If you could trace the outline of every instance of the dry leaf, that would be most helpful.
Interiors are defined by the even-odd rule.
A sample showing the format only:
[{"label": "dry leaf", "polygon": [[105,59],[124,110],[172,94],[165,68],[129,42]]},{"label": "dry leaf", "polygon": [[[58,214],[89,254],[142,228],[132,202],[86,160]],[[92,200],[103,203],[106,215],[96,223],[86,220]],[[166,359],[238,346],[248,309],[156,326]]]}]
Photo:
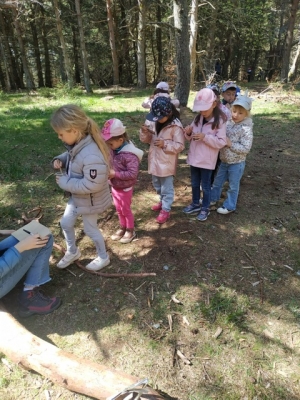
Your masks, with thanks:
[{"label": "dry leaf", "polygon": [[176,353],[178,356],[185,364],[190,365],[191,363],[191,361],[185,357],[183,353],[179,350],[177,349]]},{"label": "dry leaf", "polygon": [[184,304],[176,298],[175,295],[172,295],[171,298],[174,303],[179,304]]},{"label": "dry leaf", "polygon": [[189,327],[190,324],[186,317],[187,316],[183,316],[183,324],[188,325]]},{"label": "dry leaf", "polygon": [[172,332],[172,326],[173,322],[172,319],[172,315],[168,314],[167,316],[169,324],[170,331]]},{"label": "dry leaf", "polygon": [[216,331],[213,336],[214,339],[215,337],[215,339],[219,337],[221,335],[222,331],[223,331],[221,327],[218,327]]}]

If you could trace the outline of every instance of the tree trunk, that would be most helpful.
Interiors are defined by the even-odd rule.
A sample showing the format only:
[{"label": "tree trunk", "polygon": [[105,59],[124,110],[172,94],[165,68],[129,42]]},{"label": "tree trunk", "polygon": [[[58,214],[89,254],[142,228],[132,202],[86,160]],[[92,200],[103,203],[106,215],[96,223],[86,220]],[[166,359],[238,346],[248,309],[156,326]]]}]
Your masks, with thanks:
[{"label": "tree trunk", "polygon": [[175,33],[176,53],[177,75],[177,83],[175,89],[175,96],[179,99],[181,106],[186,106],[188,101],[190,84],[190,65],[189,42],[188,10],[188,4],[187,0],[173,0],[173,7],[174,21]]},{"label": "tree trunk", "polygon": [[288,23],[288,26],[286,35],[285,42],[282,59],[281,77],[281,81],[283,82],[287,82],[288,78],[289,69],[290,57],[293,39],[293,34],[295,23],[298,8],[299,2],[299,0],[292,0],[290,15]]},{"label": "tree trunk", "polygon": [[38,87],[44,87],[43,73],[42,68],[38,38],[37,30],[36,25],[36,21],[37,15],[36,11],[37,9],[37,5],[32,3],[31,8],[31,16],[30,25],[32,34],[32,38],[34,51],[36,61],[36,65],[38,80]]},{"label": "tree trunk", "polygon": [[12,11],[14,19],[14,24],[18,41],[22,62],[22,64],[25,76],[27,89],[30,90],[34,90],[35,88],[34,82],[29,67],[26,55],[25,47],[24,45],[22,32],[18,17],[18,13],[16,9],[13,8]]},{"label": "tree trunk", "polygon": [[291,81],[295,79],[296,77],[296,72],[299,58],[300,52],[300,42],[299,40],[298,44],[296,53],[295,53],[293,61],[288,74],[288,81]]},{"label": "tree trunk", "polygon": [[117,51],[116,47],[115,32],[115,25],[113,17],[111,0],[106,0],[107,14],[108,25],[109,33],[109,37],[111,52],[112,57],[113,75],[113,84],[118,86],[119,82],[119,63]]},{"label": "tree trunk", "polygon": [[80,7],[80,0],[75,0],[75,4],[76,8],[78,23],[80,42],[80,46],[82,59],[83,69],[83,73],[85,88],[87,93],[93,93],[91,86],[90,81],[88,66],[87,60],[88,58],[85,43],[83,28],[83,24],[81,12]]},{"label": "tree trunk", "polygon": [[[0,302],[0,326],[6,328],[0,330],[0,353],[4,354],[19,366],[23,366],[25,369],[34,370],[49,379],[56,384],[61,386],[69,390],[79,393],[101,400],[105,400],[110,396],[115,395],[123,390],[127,387],[137,382],[139,379],[127,374],[122,373],[90,361],[81,359],[70,353],[61,350],[55,346],[35,336],[25,329],[12,315],[8,313]],[[140,399],[157,400],[163,400],[163,397],[149,387],[149,394],[142,395]],[[125,399],[122,395],[118,400]]]},{"label": "tree trunk", "polygon": [[138,78],[137,79],[138,87],[145,88],[146,86],[146,71],[145,48],[145,33],[146,13],[147,7],[146,0],[138,0],[139,8],[138,30],[137,49]]},{"label": "tree trunk", "polygon": [[190,89],[192,89],[194,84],[197,57],[196,52],[197,35],[198,29],[198,0],[192,0],[191,4],[190,19],[190,37],[189,41],[190,63],[190,69],[191,73],[190,82]]},{"label": "tree trunk", "polygon": [[[156,39],[157,59],[157,66],[156,64],[157,70],[157,76],[158,80],[163,80],[163,57],[162,34],[161,25],[160,25],[162,18],[162,5],[160,1],[158,1],[157,4],[156,15],[156,19],[158,23],[158,25],[156,28]],[[156,75],[154,75],[154,79],[156,79]]]},{"label": "tree trunk", "polygon": [[60,18],[60,14],[58,6],[58,0],[53,0],[53,5],[55,13],[56,19],[57,30],[60,42],[64,60],[64,64],[67,77],[68,85],[70,89],[74,87],[74,82],[72,69],[70,60],[64,38],[63,33],[62,27],[62,23]]},{"label": "tree trunk", "polygon": [[7,64],[5,55],[4,48],[1,42],[1,37],[0,40],[0,55],[3,61],[5,71],[3,73],[3,78],[4,82],[3,90],[5,87],[5,90],[9,92],[11,90],[10,79],[9,69]]},{"label": "tree trunk", "polygon": [[48,41],[47,37],[48,32],[44,13],[44,7],[39,4],[39,10],[41,14],[41,27],[42,41],[44,50],[44,54],[45,78],[45,86],[51,88],[52,88],[52,80],[51,65],[49,51]]}]

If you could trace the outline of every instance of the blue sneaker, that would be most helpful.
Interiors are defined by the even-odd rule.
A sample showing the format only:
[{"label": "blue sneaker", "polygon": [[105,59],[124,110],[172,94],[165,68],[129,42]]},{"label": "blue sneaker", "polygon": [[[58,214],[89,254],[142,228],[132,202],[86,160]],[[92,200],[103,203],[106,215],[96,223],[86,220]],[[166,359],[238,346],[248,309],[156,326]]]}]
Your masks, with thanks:
[{"label": "blue sneaker", "polygon": [[198,214],[197,218],[198,220],[204,222],[202,221],[206,221],[210,213],[210,211],[208,210],[200,210],[202,211]]},{"label": "blue sneaker", "polygon": [[185,207],[182,211],[187,214],[195,213],[200,211],[201,209],[201,204],[197,205],[196,205],[192,203],[191,204]]}]

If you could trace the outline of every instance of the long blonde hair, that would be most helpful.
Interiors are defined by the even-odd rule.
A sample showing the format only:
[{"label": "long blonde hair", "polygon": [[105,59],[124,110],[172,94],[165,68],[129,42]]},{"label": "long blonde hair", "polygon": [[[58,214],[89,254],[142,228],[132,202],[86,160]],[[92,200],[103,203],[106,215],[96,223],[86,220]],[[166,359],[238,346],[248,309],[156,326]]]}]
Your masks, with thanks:
[{"label": "long blonde hair", "polygon": [[75,129],[79,131],[77,142],[78,142],[90,134],[96,143],[104,157],[105,162],[109,167],[110,154],[110,150],[106,144],[100,133],[100,129],[98,125],[94,120],[87,116],[85,112],[78,106],[74,104],[67,104],[57,109],[53,114],[51,118],[50,123],[52,127],[56,132],[60,130],[64,130],[69,131]]}]

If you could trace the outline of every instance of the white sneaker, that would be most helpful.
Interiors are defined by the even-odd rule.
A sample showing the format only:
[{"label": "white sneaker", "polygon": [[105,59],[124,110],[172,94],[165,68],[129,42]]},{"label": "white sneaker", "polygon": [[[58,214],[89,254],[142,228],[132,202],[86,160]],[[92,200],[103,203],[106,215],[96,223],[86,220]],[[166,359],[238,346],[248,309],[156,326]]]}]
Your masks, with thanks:
[{"label": "white sneaker", "polygon": [[88,264],[86,265],[86,269],[93,271],[97,271],[109,265],[110,263],[110,259],[108,255],[105,259],[103,259],[98,256],[97,258],[96,258]]},{"label": "white sneaker", "polygon": [[75,254],[68,251],[67,250],[63,258],[58,262],[57,267],[61,269],[65,268],[71,264],[75,261],[80,258],[81,254],[81,253],[78,247],[77,250]]},{"label": "white sneaker", "polygon": [[224,214],[222,215],[228,214],[234,211],[235,210],[228,210],[228,209],[224,207],[220,207],[217,209],[217,213]]}]

